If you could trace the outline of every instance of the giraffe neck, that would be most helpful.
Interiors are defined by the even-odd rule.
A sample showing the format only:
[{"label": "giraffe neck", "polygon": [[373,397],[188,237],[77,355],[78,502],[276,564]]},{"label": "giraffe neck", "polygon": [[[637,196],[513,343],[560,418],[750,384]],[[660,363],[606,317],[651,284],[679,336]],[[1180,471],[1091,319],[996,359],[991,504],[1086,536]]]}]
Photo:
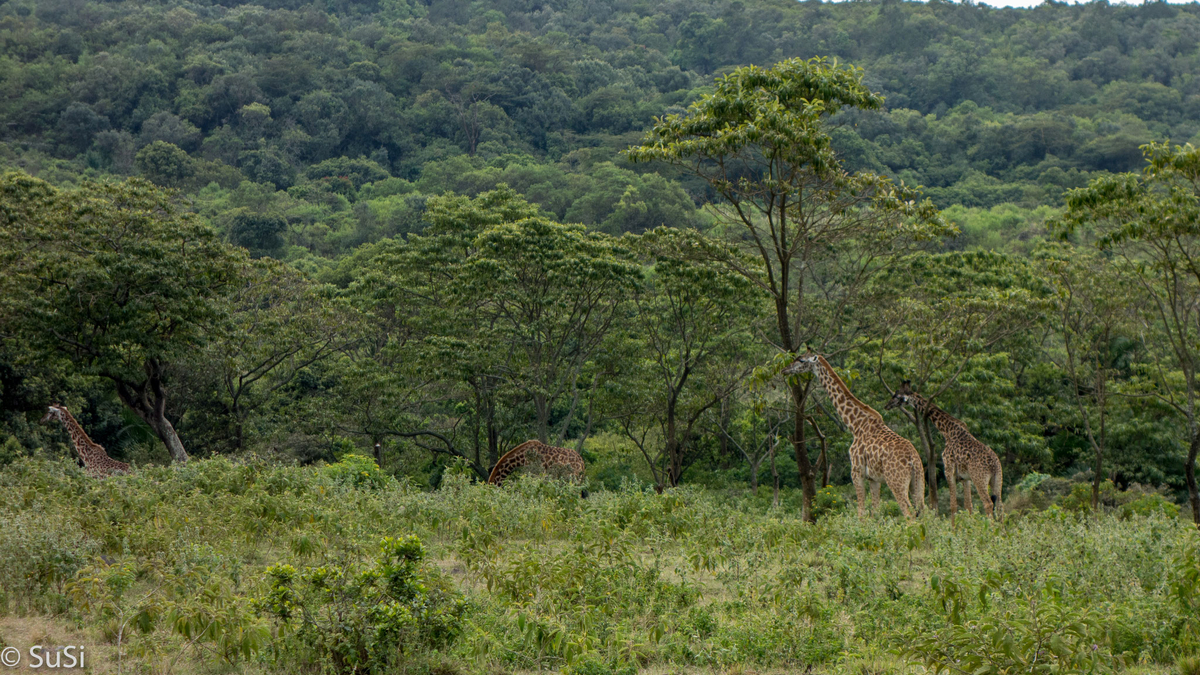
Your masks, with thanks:
[{"label": "giraffe neck", "polygon": [[820,366],[815,371],[819,381],[831,400],[837,412],[843,421],[851,430],[853,434],[858,435],[871,420],[882,420],[879,413],[855,397],[850,391],[848,387],[834,371],[832,367],[823,356],[818,356]]},{"label": "giraffe neck", "polygon": [[67,409],[60,407],[60,419],[65,427],[80,458],[84,461],[85,465],[91,462],[95,454],[93,450],[94,443]]},{"label": "giraffe neck", "polygon": [[940,432],[945,435],[964,426],[961,422],[922,396],[915,394],[910,394],[914,408],[918,413],[929,418]]}]

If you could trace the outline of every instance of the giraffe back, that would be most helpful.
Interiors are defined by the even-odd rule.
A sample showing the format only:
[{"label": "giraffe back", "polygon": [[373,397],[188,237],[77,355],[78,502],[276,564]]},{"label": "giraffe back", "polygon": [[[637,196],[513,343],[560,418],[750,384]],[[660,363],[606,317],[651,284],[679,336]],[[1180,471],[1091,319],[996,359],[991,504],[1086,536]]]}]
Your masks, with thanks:
[{"label": "giraffe back", "polygon": [[490,474],[488,483],[499,485],[514,472],[523,469],[537,471],[557,477],[579,481],[583,478],[584,464],[582,457],[574,450],[549,445],[536,440],[529,440],[517,446],[500,458]]}]

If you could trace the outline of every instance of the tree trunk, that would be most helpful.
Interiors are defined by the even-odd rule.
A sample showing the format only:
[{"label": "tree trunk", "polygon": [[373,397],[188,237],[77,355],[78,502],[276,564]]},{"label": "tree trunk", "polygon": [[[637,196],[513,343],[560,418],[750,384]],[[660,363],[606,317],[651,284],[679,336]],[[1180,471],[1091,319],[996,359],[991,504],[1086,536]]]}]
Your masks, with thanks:
[{"label": "tree trunk", "polygon": [[167,448],[174,463],[186,463],[189,457],[173,426],[163,413],[159,411],[152,411],[144,416],[140,411],[135,410],[148,424]]},{"label": "tree trunk", "polygon": [[548,427],[549,421],[549,407],[548,402],[544,396],[540,395],[534,395],[534,401],[537,419],[537,426],[538,440],[543,443],[549,443],[549,431]]},{"label": "tree trunk", "polygon": [[[733,465],[732,457],[727,434],[722,433],[719,438],[721,462],[725,466],[721,467],[727,469]],[[728,397],[721,400],[719,423],[719,427],[723,430],[728,429],[731,419],[731,412],[729,404]]]},{"label": "tree trunk", "polygon": [[164,444],[171,456],[174,463],[187,463],[188,455],[173,426],[165,416],[166,392],[161,380],[162,367],[156,362],[148,362],[145,367],[148,375],[147,380],[135,384],[123,379],[109,377],[116,385],[119,399],[147,423]]},{"label": "tree trunk", "polygon": [[[918,413],[916,416],[919,435],[924,446],[927,459],[926,470],[927,475],[926,480],[930,502],[930,506],[934,513],[939,511],[938,489],[938,469],[934,446],[929,428],[929,421],[927,417]],[[951,499],[957,499],[955,495],[951,495]]]},{"label": "tree trunk", "polygon": [[810,416],[808,419],[819,439],[821,446],[821,451],[817,461],[818,473],[821,477],[821,489],[829,485],[831,472],[830,459],[828,453],[828,441],[826,436],[820,429],[816,422],[815,418]]},{"label": "tree trunk", "polygon": [[[775,453],[779,443],[772,443],[770,453],[770,463],[773,480],[773,507],[779,507],[779,498],[780,482],[775,460]],[[811,509],[807,511],[811,513]]]},{"label": "tree trunk", "polygon": [[1092,500],[1091,504],[1093,512],[1097,511],[1099,504],[1099,493],[1102,475],[1102,459],[1103,455],[1100,447],[1094,444],[1093,445],[1095,456],[1094,476],[1092,490]]},{"label": "tree trunk", "polygon": [[815,487],[814,474],[807,452],[805,434],[806,417],[805,410],[806,399],[808,392],[807,388],[796,385],[791,388],[794,402],[794,412],[795,432],[793,438],[794,449],[802,491],[802,520],[811,523],[815,522],[812,506],[816,491]]},{"label": "tree trunk", "polygon": [[676,394],[670,391],[666,414],[666,453],[669,464],[668,475],[668,481],[671,487],[677,487],[682,473],[682,458],[677,438],[676,409]]},{"label": "tree trunk", "polygon": [[1192,512],[1193,522],[1200,529],[1200,493],[1197,488],[1197,482],[1195,470],[1196,466],[1198,451],[1200,451],[1200,432],[1193,436],[1190,446],[1185,469],[1186,484],[1187,484]]}]

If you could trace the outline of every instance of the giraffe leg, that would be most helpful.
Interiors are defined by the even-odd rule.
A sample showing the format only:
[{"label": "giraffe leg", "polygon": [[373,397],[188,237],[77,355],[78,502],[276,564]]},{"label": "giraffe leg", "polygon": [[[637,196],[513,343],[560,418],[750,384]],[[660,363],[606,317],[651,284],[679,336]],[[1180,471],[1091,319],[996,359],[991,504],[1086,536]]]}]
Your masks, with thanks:
[{"label": "giraffe leg", "polygon": [[955,467],[950,462],[944,462],[946,469],[945,474],[949,489],[949,497],[951,521],[953,525],[955,521],[958,508],[958,502],[956,480],[956,476],[957,472]]},{"label": "giraffe leg", "polygon": [[964,494],[964,502],[966,510],[968,514],[973,514],[973,500],[971,492],[972,486],[975,482],[972,474],[968,474],[968,477],[964,479],[965,481],[963,490]]},{"label": "giraffe leg", "polygon": [[919,459],[910,466],[910,490],[911,500],[915,508],[915,515],[918,516],[922,515],[926,507],[925,480],[925,474],[923,466]]},{"label": "giraffe leg", "polygon": [[973,467],[971,473],[971,481],[975,486],[981,501],[981,511],[989,518],[993,517],[993,502],[991,495],[992,477],[985,467]]},{"label": "giraffe leg", "polygon": [[887,481],[890,488],[898,503],[903,515],[907,519],[911,519],[913,516],[912,506],[909,497],[909,489],[911,482],[911,476],[907,469],[903,469],[903,475],[889,475]]},{"label": "giraffe leg", "polygon": [[872,514],[878,514],[880,511],[880,505],[881,499],[880,495],[881,489],[881,481],[877,480],[870,480],[871,506]]},{"label": "giraffe leg", "polygon": [[861,466],[856,467],[852,466],[851,473],[857,499],[857,506],[859,519],[865,517],[865,501],[866,499],[864,481],[865,481],[865,469]]}]

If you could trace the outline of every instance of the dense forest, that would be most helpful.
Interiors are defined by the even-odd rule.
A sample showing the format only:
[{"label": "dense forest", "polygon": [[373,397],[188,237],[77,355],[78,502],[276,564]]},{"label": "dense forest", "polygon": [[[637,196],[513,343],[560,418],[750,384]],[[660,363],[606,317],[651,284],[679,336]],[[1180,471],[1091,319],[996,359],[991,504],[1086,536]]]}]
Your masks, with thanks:
[{"label": "dense forest", "polygon": [[[826,352],[862,399],[880,408],[900,379],[911,379],[1000,453],[1011,485],[1026,475],[1051,474],[1125,488],[1137,482],[1185,500],[1189,451],[1195,455],[1195,233],[1184,228],[1174,250],[1150,212],[1174,198],[1191,214],[1189,149],[1170,150],[1200,134],[1200,6],[1150,2],[1139,6],[1045,3],[1029,11],[942,2],[494,2],[163,3],[11,0],[0,6],[3,144],[7,271],[0,346],[0,463],[36,453],[69,454],[62,431],[34,424],[50,400],[65,403],[115,458],[143,462],[255,450],[311,462],[371,451],[387,470],[433,486],[455,461],[482,478],[502,451],[531,436],[579,448],[593,465],[593,481],[613,487],[631,476],[656,484],[753,485],[768,475],[780,487],[848,482],[847,433],[819,396],[799,398],[777,377],[780,354],[808,345]],[[783,340],[776,327],[780,292],[762,281],[772,262],[758,260],[723,188],[683,159],[649,151],[660,116],[687,115],[745,67],[816,56],[823,73],[859,72],[868,100],[837,102],[811,121],[844,176],[873,176],[856,187],[924,207],[890,216],[924,223],[880,252],[863,244],[866,231],[832,236],[812,262],[805,330]],[[915,439],[928,464],[940,441],[909,414],[888,417]]]}]

